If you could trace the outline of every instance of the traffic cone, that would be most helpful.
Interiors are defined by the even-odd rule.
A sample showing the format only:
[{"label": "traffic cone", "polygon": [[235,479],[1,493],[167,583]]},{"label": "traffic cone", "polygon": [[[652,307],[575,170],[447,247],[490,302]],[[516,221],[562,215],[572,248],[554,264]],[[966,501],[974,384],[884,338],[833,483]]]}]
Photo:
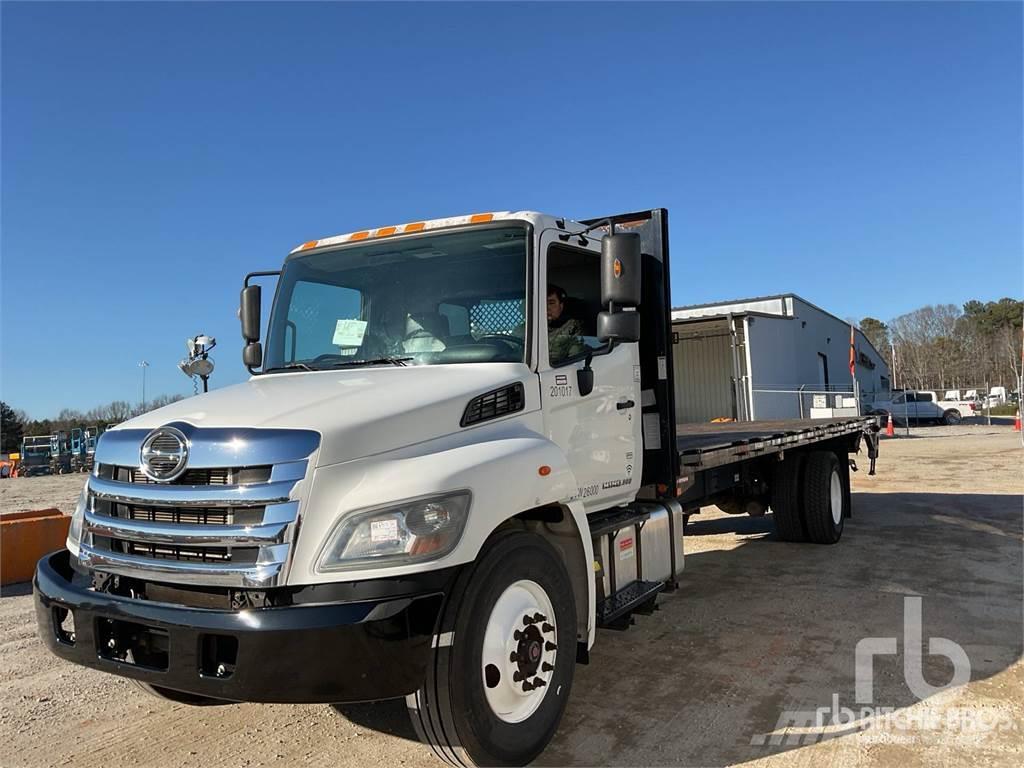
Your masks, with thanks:
[{"label": "traffic cone", "polygon": [[1022,430],[1022,425],[1020,408],[1018,408],[1016,414],[1014,425],[1014,431],[1019,432]]},{"label": "traffic cone", "polygon": [[888,415],[886,430],[886,437],[895,437],[895,434],[893,418],[891,412]]}]

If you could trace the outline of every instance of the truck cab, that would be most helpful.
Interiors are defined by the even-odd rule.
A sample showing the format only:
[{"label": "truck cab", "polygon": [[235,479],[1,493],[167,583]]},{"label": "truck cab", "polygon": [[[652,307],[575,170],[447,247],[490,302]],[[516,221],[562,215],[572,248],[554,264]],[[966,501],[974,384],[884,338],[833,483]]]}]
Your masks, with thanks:
[{"label": "truck cab", "polygon": [[[456,764],[526,764],[552,739],[570,692],[575,663],[587,661],[598,626],[622,626],[674,583],[682,566],[683,500],[693,509],[727,493],[764,511],[772,482],[780,488],[772,505],[789,510],[788,538],[836,543],[849,509],[847,452],[856,449],[861,423],[848,419],[788,426],[785,434],[737,432],[729,439],[703,434],[680,448],[672,398],[667,213],[660,209],[578,222],[532,212],[496,212],[388,226],[305,242],[288,254],[281,269],[246,276],[239,311],[250,380],[157,409],[105,431],[96,445],[95,463],[73,516],[66,549],[40,561],[34,582],[40,635],[53,652],[74,662],[130,678],[150,693],[176,702],[340,702],[405,697],[415,728],[440,758]],[[265,329],[261,315],[262,281],[277,280]],[[813,502],[798,501],[798,481],[806,475],[816,490]]]}]

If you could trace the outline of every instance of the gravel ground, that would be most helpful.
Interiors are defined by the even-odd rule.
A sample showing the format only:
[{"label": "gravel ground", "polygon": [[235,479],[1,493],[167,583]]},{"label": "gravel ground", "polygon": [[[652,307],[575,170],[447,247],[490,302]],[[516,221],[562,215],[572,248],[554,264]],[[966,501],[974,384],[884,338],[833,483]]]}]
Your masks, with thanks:
[{"label": "gravel ground", "polygon": [[[777,542],[769,518],[728,517],[709,510],[691,522],[686,539],[686,572],[679,590],[660,597],[660,609],[625,633],[600,631],[590,666],[579,666],[567,713],[556,739],[540,761],[546,765],[729,765],[734,763],[866,766],[950,765],[1018,766],[1024,763],[1024,664],[1022,660],[1022,451],[1019,437],[1006,427],[965,426],[913,429],[913,437],[884,441],[878,475],[854,474],[854,515],[836,548]],[[69,665],[47,654],[36,638],[31,596],[24,585],[6,590],[0,602],[0,657],[5,683],[0,693],[0,759],[5,766],[90,765],[117,766],[374,765],[435,766],[427,750],[415,742],[400,703],[350,707],[238,705],[195,709],[150,698],[121,679]],[[903,609],[905,596],[922,596],[924,637],[946,637],[963,647],[972,666],[969,684],[917,701],[904,679]],[[866,637],[899,637],[899,654],[875,658],[875,707],[891,707],[911,726],[901,730],[860,712],[852,726],[830,730],[828,739],[787,729],[783,711],[854,705],[854,646]],[[70,509],[82,481],[78,477],[3,481],[2,509],[26,503]],[[959,712],[985,714],[1004,730],[924,725],[935,714],[944,719]],[[953,667],[940,656],[925,656],[924,677],[935,686],[948,681]]]},{"label": "gravel ground", "polygon": [[83,474],[66,474],[62,475],[7,478],[0,481],[0,515],[27,510],[36,510],[55,507],[67,515],[72,514],[87,477]]}]

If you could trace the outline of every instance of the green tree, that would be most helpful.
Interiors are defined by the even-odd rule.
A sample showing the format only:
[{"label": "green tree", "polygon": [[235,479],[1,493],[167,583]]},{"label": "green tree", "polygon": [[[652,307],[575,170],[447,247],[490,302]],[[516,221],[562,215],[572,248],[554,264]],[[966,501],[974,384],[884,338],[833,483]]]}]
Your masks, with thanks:
[{"label": "green tree", "polygon": [[8,453],[20,451],[20,445],[24,432],[24,423],[20,415],[5,402],[0,401],[0,453]]},{"label": "green tree", "polygon": [[865,317],[859,322],[858,326],[864,335],[881,355],[886,356],[890,347],[889,328],[885,323],[873,317]]}]

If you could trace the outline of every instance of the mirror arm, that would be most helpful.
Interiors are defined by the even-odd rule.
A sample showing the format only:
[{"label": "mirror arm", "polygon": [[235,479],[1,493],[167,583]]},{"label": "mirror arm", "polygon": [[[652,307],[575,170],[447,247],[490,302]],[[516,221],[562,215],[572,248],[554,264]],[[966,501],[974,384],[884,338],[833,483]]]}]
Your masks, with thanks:
[{"label": "mirror arm", "polygon": [[279,276],[282,274],[282,270],[275,270],[271,271],[258,271],[249,273],[244,277],[243,287],[249,287],[250,281],[252,278],[259,277]]}]

